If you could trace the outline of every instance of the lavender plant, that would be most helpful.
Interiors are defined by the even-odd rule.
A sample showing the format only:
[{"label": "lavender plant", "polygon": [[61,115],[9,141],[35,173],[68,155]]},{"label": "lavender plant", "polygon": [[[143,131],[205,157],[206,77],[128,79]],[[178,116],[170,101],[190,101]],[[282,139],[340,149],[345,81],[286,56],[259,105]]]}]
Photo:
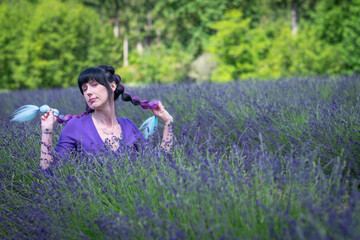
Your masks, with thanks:
[{"label": "lavender plant", "polygon": [[[157,147],[160,137],[157,133],[135,154],[125,149],[114,154],[68,156],[65,160],[54,157],[55,162],[46,172],[39,167],[40,145],[40,124],[38,119],[22,124],[9,122],[11,112],[24,104],[48,104],[59,109],[61,113],[77,114],[83,112],[85,105],[77,89],[60,89],[10,92],[0,94],[4,104],[0,111],[0,194],[0,236],[5,239],[255,239],[357,239],[360,235],[360,196],[359,192],[360,162],[360,76],[344,76],[339,78],[317,77],[266,82],[253,80],[223,84],[206,83],[200,84],[153,85],[130,89],[132,93],[150,100],[159,98],[175,118],[175,142],[172,155],[165,155]],[[117,115],[131,118],[138,125],[152,113],[131,107],[124,102],[117,102]],[[63,126],[57,125],[55,139],[59,136]]]}]

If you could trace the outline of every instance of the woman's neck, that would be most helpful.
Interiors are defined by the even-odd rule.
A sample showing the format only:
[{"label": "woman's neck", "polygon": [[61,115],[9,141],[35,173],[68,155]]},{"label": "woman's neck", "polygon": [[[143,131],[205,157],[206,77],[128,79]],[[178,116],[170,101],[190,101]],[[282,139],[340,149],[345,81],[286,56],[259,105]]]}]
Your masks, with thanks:
[{"label": "woman's neck", "polygon": [[117,122],[115,111],[114,104],[110,104],[106,107],[101,109],[94,110],[96,111],[92,114],[92,118],[100,124],[109,128],[113,127]]}]

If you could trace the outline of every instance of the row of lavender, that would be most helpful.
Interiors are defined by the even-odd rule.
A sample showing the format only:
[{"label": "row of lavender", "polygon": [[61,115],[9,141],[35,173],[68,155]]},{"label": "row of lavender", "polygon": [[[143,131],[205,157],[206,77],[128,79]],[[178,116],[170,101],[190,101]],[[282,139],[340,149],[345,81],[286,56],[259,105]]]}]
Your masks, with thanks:
[{"label": "row of lavender", "polygon": [[[118,238],[181,239],[245,239],[262,238],[289,239],[356,239],[360,234],[360,196],[359,192],[360,162],[360,76],[351,77],[295,79],[269,82],[255,81],[238,82],[220,85],[214,84],[190,85],[156,85],[128,90],[135,96],[146,99],[161,99],[166,108],[174,117],[176,125],[176,139],[172,157],[158,151],[159,134],[155,135],[137,156],[125,151],[95,157],[85,155],[57,161],[46,173],[39,168],[40,127],[38,119],[28,123],[21,124],[9,122],[9,114],[19,106],[30,103],[40,105],[45,103],[57,108],[64,114],[78,114],[84,110],[84,100],[77,89],[62,89],[13,92],[0,94],[4,106],[0,109],[0,176],[1,181],[0,214],[0,234],[3,238],[46,239],[114,239]],[[117,115],[129,117],[138,125],[151,114],[123,102],[117,102]],[[56,127],[56,139],[61,131],[62,125]]]}]

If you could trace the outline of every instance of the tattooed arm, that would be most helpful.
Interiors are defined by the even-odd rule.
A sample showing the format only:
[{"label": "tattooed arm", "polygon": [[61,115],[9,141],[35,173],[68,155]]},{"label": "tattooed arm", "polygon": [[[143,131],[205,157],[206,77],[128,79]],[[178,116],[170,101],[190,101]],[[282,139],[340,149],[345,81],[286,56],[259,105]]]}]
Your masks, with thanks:
[{"label": "tattooed arm", "polygon": [[171,121],[170,121],[166,123],[165,124],[161,146],[164,149],[168,152],[171,152],[172,147],[173,143],[173,134],[174,124],[172,118]]},{"label": "tattooed arm", "polygon": [[165,108],[160,101],[157,108],[153,110],[152,111],[154,115],[162,120],[165,124],[162,141],[160,146],[168,152],[171,152],[171,150],[173,143],[173,133],[174,127],[173,118],[165,109]]},{"label": "tattooed arm", "polygon": [[40,164],[43,169],[44,169],[48,168],[50,164],[53,160],[51,153],[53,136],[53,127],[56,121],[56,117],[53,115],[53,111],[51,110],[50,110],[41,117],[42,138],[41,145],[41,155]]}]

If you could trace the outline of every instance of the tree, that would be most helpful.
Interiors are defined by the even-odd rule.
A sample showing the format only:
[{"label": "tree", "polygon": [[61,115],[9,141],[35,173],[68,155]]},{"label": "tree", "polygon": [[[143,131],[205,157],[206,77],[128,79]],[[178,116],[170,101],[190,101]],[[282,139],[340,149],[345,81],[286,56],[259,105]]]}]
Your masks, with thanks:
[{"label": "tree", "polygon": [[325,41],[319,39],[320,35],[312,25],[302,23],[302,30],[294,36],[285,19],[281,19],[277,22],[255,28],[250,28],[250,18],[244,18],[240,10],[231,10],[225,14],[224,19],[218,22],[213,26],[218,32],[210,38],[210,43],[207,49],[217,57],[218,61],[218,66],[213,73],[212,80],[217,81],[230,81],[236,79],[259,78],[263,79],[276,78],[291,76],[299,76],[331,74],[336,74],[340,72],[343,65],[339,50]]},{"label": "tree", "polygon": [[261,77],[280,78],[299,76],[334,74],[340,73],[343,63],[339,50],[335,47],[319,39],[319,34],[314,26],[302,24],[302,31],[298,33],[294,36],[289,27],[283,27],[276,31],[275,37],[271,43],[271,47],[266,57],[263,61],[263,67],[258,71],[263,71],[270,75]]},{"label": "tree", "polygon": [[345,63],[341,72],[351,74],[360,69],[360,44],[359,40],[360,32],[359,24],[360,18],[360,0],[329,0],[327,1],[323,1],[316,6],[316,11],[313,15],[313,20],[320,39],[332,45],[340,51],[339,58],[343,59],[344,63]]},{"label": "tree", "polygon": [[314,10],[316,6],[321,0],[266,0],[262,0],[261,5],[267,8],[266,14],[268,19],[270,17],[271,21],[275,22],[279,20],[279,18],[287,19],[289,22],[289,26],[291,26],[291,31],[294,36],[298,31],[299,22],[302,20],[307,20],[311,18],[311,15]]},{"label": "tree", "polygon": [[86,5],[96,9],[101,14],[101,18],[112,23],[114,31],[114,36],[117,38],[122,37],[123,41],[123,66],[128,66],[129,62],[129,48],[137,46],[142,49],[144,39],[147,44],[154,34],[151,32],[153,31],[152,22],[153,21],[151,12],[157,0],[139,0],[135,1],[127,0],[78,0]]},{"label": "tree", "polygon": [[0,37],[0,89],[12,89],[16,88],[19,84],[19,80],[14,77],[16,66],[18,66],[20,62],[16,55],[20,47],[23,40],[26,29],[24,26],[27,26],[31,16],[32,16],[33,5],[25,1],[18,1],[15,3],[9,3],[7,1],[0,3],[0,28],[1,32]]},{"label": "tree", "polygon": [[359,74],[360,68],[360,23],[360,0],[354,0],[348,10],[348,17],[344,21],[344,28],[342,36],[341,52],[342,52],[345,60],[346,68],[346,73],[353,74],[356,70]]},{"label": "tree", "polygon": [[230,6],[237,5],[245,1],[215,0],[187,0],[179,1],[172,0],[168,1],[159,1],[154,8],[154,15],[157,16],[155,21],[156,31],[160,32],[165,45],[170,46],[173,41],[180,43],[196,56],[200,55],[209,38],[215,31],[211,26],[217,21],[221,20],[225,12]]},{"label": "tree", "polygon": [[85,68],[91,65],[96,65],[109,62],[111,39],[112,36],[107,25],[101,25],[98,15],[92,10],[76,3],[68,4],[63,3],[58,0],[53,0],[49,1],[42,1],[37,5],[32,18],[27,26],[21,46],[17,54],[20,63],[16,66],[14,76],[18,80],[16,88],[61,87],[74,86],[75,80],[80,72]]},{"label": "tree", "polygon": [[266,35],[266,32],[261,29],[251,29],[250,26],[251,18],[244,18],[241,10],[237,9],[238,10],[231,10],[226,13],[223,20],[217,22],[212,26],[218,32],[210,38],[209,44],[206,48],[215,55],[220,65],[215,70],[211,80],[218,81],[229,81],[239,78],[243,79],[253,76],[257,69],[258,62],[263,58],[270,46],[270,42]]}]

